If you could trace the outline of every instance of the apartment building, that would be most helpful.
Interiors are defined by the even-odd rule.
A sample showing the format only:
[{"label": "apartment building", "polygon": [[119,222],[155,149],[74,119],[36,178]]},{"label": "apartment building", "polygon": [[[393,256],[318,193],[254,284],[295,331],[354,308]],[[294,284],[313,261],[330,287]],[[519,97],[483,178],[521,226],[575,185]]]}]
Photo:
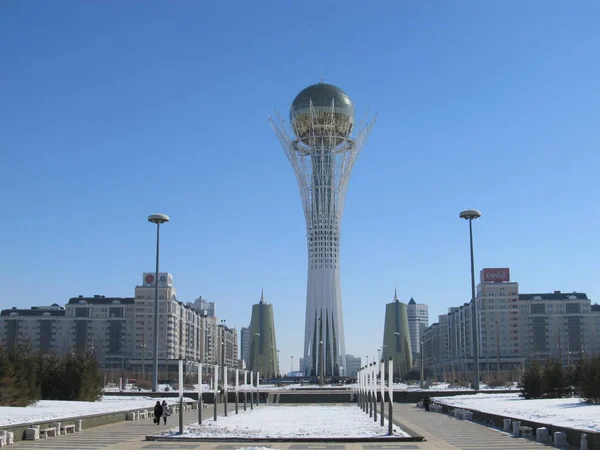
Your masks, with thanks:
[{"label": "apartment building", "polygon": [[68,347],[68,336],[67,323],[65,319],[65,309],[57,304],[47,306],[38,306],[27,309],[14,308],[0,311],[0,344],[6,347],[9,351],[13,351],[20,345],[29,345],[33,351],[45,354],[64,354]]},{"label": "apartment building", "polygon": [[187,372],[196,373],[198,362],[222,364],[222,345],[225,349],[225,363],[232,368],[238,365],[237,332],[235,328],[218,325],[218,319],[214,315],[214,304],[201,298],[192,303],[185,304],[178,301],[172,275],[160,272],[157,281],[154,273],[143,273],[141,284],[135,286],[135,297],[106,297],[100,294],[89,297],[80,296],[71,298],[64,308],[56,304],[48,307],[33,307],[29,309],[13,309],[0,311],[0,345],[13,349],[19,344],[29,344],[36,352],[60,354],[94,352],[102,369],[132,370],[147,379],[153,370],[155,289],[158,282],[159,299],[158,350],[159,372],[163,374],[177,372],[180,357],[185,361],[184,367]]},{"label": "apartment building", "polygon": [[128,361],[132,356],[132,349],[130,344],[134,338],[133,322],[135,307],[134,298],[112,297],[106,297],[102,295],[95,295],[91,297],[78,296],[70,299],[65,307],[65,319],[67,326],[68,347],[67,352],[78,354],[90,352],[95,353],[100,364],[101,368],[125,368]]},{"label": "apartment building", "polygon": [[[561,359],[564,364],[571,364],[573,360],[587,354],[597,354],[600,350],[600,308],[594,306],[584,293],[564,293],[560,292],[532,294],[519,294],[519,283],[510,281],[510,269],[482,269],[476,298],[479,335],[478,344],[480,372],[511,372],[534,360],[544,360],[551,357]],[[473,356],[471,303],[466,303],[461,306],[450,308],[447,314],[439,316],[438,322],[426,329],[424,341],[425,364],[440,376],[446,372],[474,371]]]},{"label": "apartment building", "polygon": [[428,307],[426,304],[418,303],[411,297],[407,305],[408,324],[410,336],[411,348],[413,356],[413,362],[419,359],[416,357],[421,354],[420,347],[423,332],[429,326]]},{"label": "apartment building", "polygon": [[346,365],[347,367],[345,373],[343,373],[344,376],[353,377],[357,376],[357,372],[361,367],[361,358],[355,356],[351,354],[346,354]]}]

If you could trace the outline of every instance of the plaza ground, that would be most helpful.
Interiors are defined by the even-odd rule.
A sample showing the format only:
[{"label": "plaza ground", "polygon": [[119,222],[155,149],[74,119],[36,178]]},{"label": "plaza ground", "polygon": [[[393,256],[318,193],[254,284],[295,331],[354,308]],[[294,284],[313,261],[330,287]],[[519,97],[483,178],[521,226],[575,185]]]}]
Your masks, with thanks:
[{"label": "plaza ground", "polygon": [[[146,441],[145,436],[166,430],[166,426],[156,426],[149,420],[123,422],[91,428],[79,433],[36,441],[20,441],[11,447],[17,450],[67,450],[72,449],[99,450],[104,449],[135,450],[169,450],[174,449],[196,450],[234,450],[250,447],[266,447],[275,450],[431,450],[436,449],[459,450],[476,450],[480,449],[493,450],[538,450],[551,447],[521,438],[515,438],[494,429],[440,414],[426,412],[410,404],[394,403],[394,416],[405,430],[424,436],[427,441],[419,442],[309,443],[291,442],[246,443],[221,441],[211,442],[160,442]],[[184,412],[184,424],[196,422],[198,410]],[[178,427],[178,415],[174,415],[169,418],[168,428]],[[205,408],[202,416],[207,420],[212,420],[213,408]],[[264,408],[269,406],[262,405],[258,408]],[[218,414],[222,414],[221,407]]]}]

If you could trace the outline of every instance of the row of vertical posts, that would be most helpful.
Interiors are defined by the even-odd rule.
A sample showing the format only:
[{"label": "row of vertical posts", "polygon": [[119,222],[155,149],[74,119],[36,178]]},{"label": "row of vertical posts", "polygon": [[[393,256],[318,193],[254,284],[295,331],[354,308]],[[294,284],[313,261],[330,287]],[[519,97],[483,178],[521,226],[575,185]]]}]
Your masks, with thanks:
[{"label": "row of vertical posts", "polygon": [[[250,408],[253,409],[254,405],[258,406],[259,399],[260,379],[260,373],[256,371],[256,385],[254,388],[254,372],[250,370]],[[202,425],[202,413],[204,405],[202,396],[203,382],[203,363],[198,364],[198,423]],[[219,365],[214,365],[214,384],[213,388],[214,402],[214,421],[217,421],[217,414],[219,375]],[[228,416],[228,400],[229,384],[227,378],[228,370],[225,365],[223,372],[226,374],[223,381],[224,407],[224,416]],[[235,368],[235,413],[239,414],[239,369]],[[243,393],[244,411],[247,411],[248,395],[248,371],[244,369],[243,374],[244,381],[243,388]],[[180,366],[179,382],[180,380],[180,411],[182,411],[183,395],[182,387],[183,385],[183,370]],[[182,423],[183,417],[180,413],[180,434],[182,431]]]},{"label": "row of vertical posts", "polygon": [[[381,360],[379,368],[375,362],[359,369],[357,376],[358,386],[358,406],[376,422],[378,413],[377,409],[378,391],[379,390],[380,412],[380,426],[384,426],[385,387],[385,361]],[[388,434],[393,435],[393,409],[392,405],[393,399],[393,385],[392,381],[393,367],[393,360],[390,356],[388,365]],[[379,389],[378,388],[378,376],[379,378]]]}]

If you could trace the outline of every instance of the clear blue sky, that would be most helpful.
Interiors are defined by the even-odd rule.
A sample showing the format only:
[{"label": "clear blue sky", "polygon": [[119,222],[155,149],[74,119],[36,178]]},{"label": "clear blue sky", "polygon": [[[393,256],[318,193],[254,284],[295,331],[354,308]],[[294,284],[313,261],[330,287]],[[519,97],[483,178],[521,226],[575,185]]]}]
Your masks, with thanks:
[{"label": "clear blue sky", "polygon": [[347,351],[362,356],[375,354],[381,341],[384,304],[392,300],[395,286],[402,300],[415,299],[430,305],[430,319],[470,299],[468,227],[458,216],[460,209],[477,208],[484,214],[475,224],[476,268],[509,266],[521,292],[582,291],[599,301],[600,186],[598,181],[600,112],[600,2],[528,1],[363,2],[32,1],[22,2],[0,1],[0,186],[5,214],[0,230],[0,308],[67,302],[69,296],[100,294],[130,297],[143,272],[153,270],[155,228],[145,221],[149,213],[162,212],[172,216],[163,233],[162,269],[173,274],[180,300],[190,301],[200,294],[217,303],[217,315],[238,327],[246,325],[263,286],[267,300],[273,302],[283,369],[288,371],[291,354],[297,359],[302,350],[307,268],[304,220],[294,174],[266,119],[276,106],[284,115],[297,92],[320,79],[322,68],[327,82],[339,85],[355,100],[359,115],[376,110],[380,117],[353,171],[343,221],[341,261]]}]

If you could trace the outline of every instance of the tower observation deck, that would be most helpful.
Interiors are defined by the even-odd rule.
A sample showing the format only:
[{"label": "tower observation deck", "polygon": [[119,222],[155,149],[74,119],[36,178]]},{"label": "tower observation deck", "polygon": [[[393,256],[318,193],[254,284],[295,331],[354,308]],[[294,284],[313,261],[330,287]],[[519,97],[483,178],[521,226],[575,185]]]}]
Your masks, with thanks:
[{"label": "tower observation deck", "polygon": [[332,84],[319,83],[307,87],[296,96],[290,109],[290,127],[287,127],[279,115],[269,120],[295,172],[306,222],[308,250],[308,273],[305,326],[304,353],[305,374],[332,376],[345,375],[345,348],[339,262],[340,228],[349,178],[355,161],[374,123],[374,119],[363,123],[355,135],[354,104],[346,93]]}]

